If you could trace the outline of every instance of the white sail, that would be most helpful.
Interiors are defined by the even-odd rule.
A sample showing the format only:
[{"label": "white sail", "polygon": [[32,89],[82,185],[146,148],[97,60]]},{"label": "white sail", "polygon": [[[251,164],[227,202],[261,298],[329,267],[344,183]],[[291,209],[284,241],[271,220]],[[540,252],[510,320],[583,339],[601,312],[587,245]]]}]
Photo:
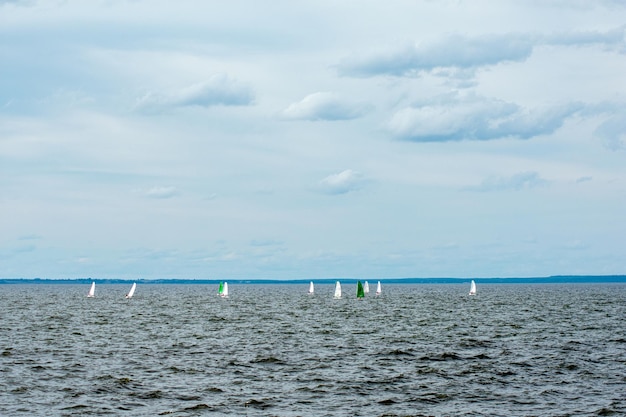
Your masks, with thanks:
[{"label": "white sail", "polygon": [[367,281],[365,281],[364,286],[364,293],[366,294],[370,292],[369,287],[369,285]]},{"label": "white sail", "polygon": [[229,293],[228,287],[228,283],[226,282],[224,282],[222,294],[221,292],[220,296],[224,298],[228,297]]},{"label": "white sail", "polygon": [[314,283],[311,281],[309,285],[308,294],[314,294]]},{"label": "white sail", "polygon": [[129,299],[132,298],[135,292],[136,288],[136,283],[133,283],[130,290],[126,296],[125,298]]},{"label": "white sail", "polygon": [[476,295],[476,285],[474,280],[471,280],[469,295]]},{"label": "white sail", "polygon": [[95,282],[92,282],[91,286],[87,295],[88,298],[92,298],[95,297]]},{"label": "white sail", "polygon": [[340,299],[342,296],[341,285],[339,281],[337,281],[335,286],[334,297],[336,299]]},{"label": "white sail", "polygon": [[379,280],[377,284],[376,295],[380,295],[382,292],[381,283]]}]

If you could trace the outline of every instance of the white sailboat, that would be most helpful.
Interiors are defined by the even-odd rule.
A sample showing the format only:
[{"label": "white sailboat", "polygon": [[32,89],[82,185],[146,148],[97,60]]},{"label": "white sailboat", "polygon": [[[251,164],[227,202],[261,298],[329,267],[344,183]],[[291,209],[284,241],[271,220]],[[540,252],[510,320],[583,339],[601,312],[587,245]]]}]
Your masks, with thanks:
[{"label": "white sailboat", "polygon": [[226,283],[225,281],[221,292],[219,295],[223,298],[227,298],[229,294],[228,285],[227,281]]},{"label": "white sailboat", "polygon": [[130,290],[125,297],[127,299],[128,299],[132,298],[135,292],[136,288],[136,283],[133,283]]},{"label": "white sailboat", "polygon": [[369,287],[369,285],[367,281],[365,281],[364,284],[364,293],[367,294],[370,292]]},{"label": "white sailboat", "polygon": [[90,298],[94,298],[95,296],[95,282],[92,282],[92,283],[88,292],[87,297]]},{"label": "white sailboat", "polygon": [[469,295],[476,295],[476,285],[474,280],[471,280]]},{"label": "white sailboat", "polygon": [[309,285],[308,294],[314,294],[314,284],[312,280]]},{"label": "white sailboat", "polygon": [[332,298],[336,299],[340,299],[342,296],[342,294],[341,285],[339,281],[337,281],[335,286],[334,297]]},{"label": "white sailboat", "polygon": [[376,294],[377,296],[381,294],[382,292],[381,282],[379,280],[377,284]]}]

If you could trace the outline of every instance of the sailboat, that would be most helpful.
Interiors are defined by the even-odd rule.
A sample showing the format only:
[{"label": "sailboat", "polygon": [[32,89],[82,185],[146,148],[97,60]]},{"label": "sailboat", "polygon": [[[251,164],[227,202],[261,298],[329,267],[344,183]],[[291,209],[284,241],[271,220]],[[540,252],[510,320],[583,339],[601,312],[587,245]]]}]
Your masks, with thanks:
[{"label": "sailboat", "polygon": [[369,287],[368,281],[365,281],[363,286],[364,288],[364,293],[367,294],[370,292]]},{"label": "sailboat", "polygon": [[130,290],[125,297],[127,299],[128,299],[132,298],[135,292],[136,288],[136,283],[133,283]]},{"label": "sailboat", "polygon": [[471,280],[469,295],[476,295],[476,285],[474,280]]},{"label": "sailboat", "polygon": [[382,292],[381,283],[379,280],[377,284],[376,294],[377,296],[381,294]]},{"label": "sailboat", "polygon": [[228,285],[227,281],[222,284],[220,281],[220,288],[218,292],[219,296],[223,298],[227,298],[229,294]]},{"label": "sailboat", "polygon": [[87,295],[88,298],[94,298],[95,296],[95,282],[92,282],[92,283]]},{"label": "sailboat", "polygon": [[337,281],[335,285],[334,297],[332,298],[336,299],[340,299],[342,296],[341,285],[339,281]]},{"label": "sailboat", "polygon": [[365,295],[363,286],[359,280],[357,283],[357,299],[361,299],[364,298]]},{"label": "sailboat", "polygon": [[309,285],[308,294],[314,294],[314,283],[311,281]]}]

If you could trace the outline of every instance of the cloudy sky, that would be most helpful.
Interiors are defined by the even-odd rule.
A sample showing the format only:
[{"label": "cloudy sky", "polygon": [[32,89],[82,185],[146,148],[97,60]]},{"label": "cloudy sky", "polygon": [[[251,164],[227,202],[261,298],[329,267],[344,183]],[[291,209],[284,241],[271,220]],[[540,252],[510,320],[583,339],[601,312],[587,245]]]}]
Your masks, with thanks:
[{"label": "cloudy sky", "polygon": [[0,0],[0,277],[201,278],[212,279],[245,278],[523,277],[562,274],[626,274],[626,3],[620,0],[509,0],[271,1],[111,0]]}]

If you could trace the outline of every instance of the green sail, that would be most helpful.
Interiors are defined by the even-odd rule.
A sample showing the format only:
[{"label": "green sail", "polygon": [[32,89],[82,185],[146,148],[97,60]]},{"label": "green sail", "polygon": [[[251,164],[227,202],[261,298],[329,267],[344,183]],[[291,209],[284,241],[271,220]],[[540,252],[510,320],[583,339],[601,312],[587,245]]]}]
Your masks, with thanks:
[{"label": "green sail", "polygon": [[221,295],[223,292],[223,282],[220,282],[218,291],[218,295]]},{"label": "green sail", "polygon": [[357,298],[364,298],[364,290],[362,285],[360,281],[358,281],[357,286]]}]

